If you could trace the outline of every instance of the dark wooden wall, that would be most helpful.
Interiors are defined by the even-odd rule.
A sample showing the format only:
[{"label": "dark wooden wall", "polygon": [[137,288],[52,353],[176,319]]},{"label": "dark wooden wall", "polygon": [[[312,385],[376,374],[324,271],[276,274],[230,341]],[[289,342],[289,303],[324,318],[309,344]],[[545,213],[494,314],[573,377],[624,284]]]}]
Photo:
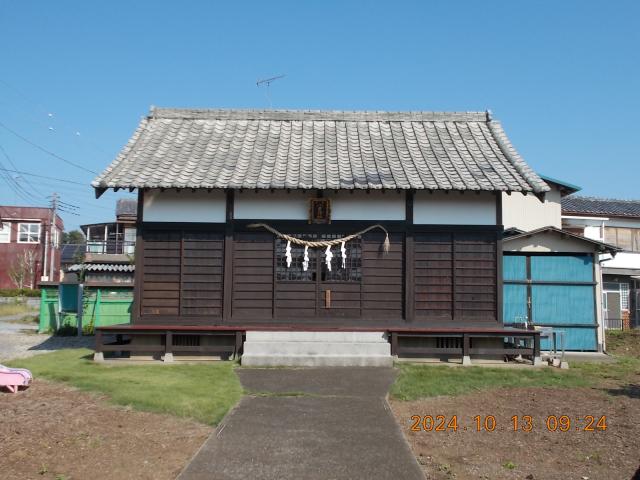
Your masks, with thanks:
[{"label": "dark wooden wall", "polygon": [[[502,324],[501,315],[501,217],[497,217],[497,226],[445,226],[413,225],[412,198],[408,193],[406,221],[382,222],[390,233],[391,249],[386,255],[383,251],[384,234],[376,230],[365,234],[361,241],[361,275],[346,280],[324,279],[318,274],[293,281],[279,278],[276,251],[279,247],[274,235],[265,231],[248,229],[249,220],[233,221],[233,196],[230,191],[226,224],[151,223],[143,221],[141,207],[139,211],[136,256],[136,293],[133,322],[143,324],[206,325],[270,325],[340,327],[494,327]],[[335,222],[329,225],[310,225],[303,221],[269,221],[271,225],[286,233],[346,235],[368,226],[373,222]],[[319,265],[323,262],[322,252],[311,250]],[[335,247],[334,255],[339,256],[339,247]],[[500,212],[499,194],[497,204]]]},{"label": "dark wooden wall", "polygon": [[415,314],[417,323],[431,323],[440,325],[476,322],[497,322],[498,315],[497,294],[497,264],[500,254],[495,231],[479,231],[414,233]]},{"label": "dark wooden wall", "polygon": [[232,318],[237,319],[271,319],[273,310],[274,254],[274,240],[272,234],[261,232],[237,232],[233,240],[233,259]]},{"label": "dark wooden wall", "polygon": [[196,325],[213,323],[222,317],[223,233],[199,229],[157,228],[146,226],[142,234],[143,244],[140,252],[143,260],[142,284],[139,289],[140,301],[140,314],[139,323],[172,323],[179,317],[184,320],[179,323]]}]

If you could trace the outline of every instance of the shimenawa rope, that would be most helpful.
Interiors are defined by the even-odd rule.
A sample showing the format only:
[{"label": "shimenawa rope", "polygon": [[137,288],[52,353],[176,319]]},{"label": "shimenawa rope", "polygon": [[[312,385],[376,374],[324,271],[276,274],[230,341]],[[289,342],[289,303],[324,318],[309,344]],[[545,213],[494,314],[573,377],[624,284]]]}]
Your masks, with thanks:
[{"label": "shimenawa rope", "polygon": [[390,249],[390,244],[388,231],[380,224],[373,225],[353,234],[341,238],[319,241],[313,241],[301,239],[281,232],[266,224],[262,223],[256,223],[247,225],[248,228],[263,228],[277,236],[294,244],[301,245],[313,248],[332,246],[347,242],[368,232],[375,229],[381,229],[385,234],[385,239],[383,245],[384,252],[388,253]]}]

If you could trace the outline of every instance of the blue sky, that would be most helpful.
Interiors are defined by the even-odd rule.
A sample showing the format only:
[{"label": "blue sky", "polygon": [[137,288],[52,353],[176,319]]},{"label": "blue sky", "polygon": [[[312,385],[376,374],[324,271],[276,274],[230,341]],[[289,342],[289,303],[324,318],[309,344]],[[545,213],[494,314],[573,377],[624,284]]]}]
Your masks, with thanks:
[{"label": "blue sky", "polygon": [[[150,106],[268,108],[265,90],[256,87],[256,79],[287,74],[271,86],[272,107],[298,109],[435,110],[492,110],[525,160],[538,172],[583,186],[583,194],[625,198],[640,198],[638,141],[640,137],[640,1],[546,1],[423,1],[417,2],[295,1],[184,1],[0,1],[0,123],[37,145],[89,170],[101,171],[115,156]],[[5,168],[69,180],[86,186],[17,174],[16,181],[29,191],[29,203],[40,204],[55,190],[67,204],[78,206],[79,215],[63,214],[67,229],[112,218],[115,199],[124,195],[110,192],[97,201],[88,185],[93,175],[39,150],[0,126],[0,163]],[[0,204],[28,204],[0,179]]]}]

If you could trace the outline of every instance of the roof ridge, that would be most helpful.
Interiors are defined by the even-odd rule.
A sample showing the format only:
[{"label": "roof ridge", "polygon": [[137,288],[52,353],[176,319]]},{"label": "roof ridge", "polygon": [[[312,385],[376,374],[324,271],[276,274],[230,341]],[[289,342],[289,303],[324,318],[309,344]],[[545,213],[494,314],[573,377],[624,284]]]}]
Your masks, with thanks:
[{"label": "roof ridge", "polygon": [[469,111],[465,112],[425,111],[388,111],[356,110],[352,111],[344,110],[306,110],[284,109],[209,109],[187,108],[172,108],[152,107],[147,118],[152,119],[190,119],[194,120],[203,119],[238,120],[280,120],[284,121],[301,120],[331,120],[338,121],[342,120],[359,121],[439,121],[488,122],[488,112]]},{"label": "roof ridge", "polygon": [[601,201],[614,202],[631,203],[640,203],[640,199],[621,199],[608,197],[604,197],[581,195],[571,195],[564,198],[563,200],[569,201],[574,200],[578,200]]}]

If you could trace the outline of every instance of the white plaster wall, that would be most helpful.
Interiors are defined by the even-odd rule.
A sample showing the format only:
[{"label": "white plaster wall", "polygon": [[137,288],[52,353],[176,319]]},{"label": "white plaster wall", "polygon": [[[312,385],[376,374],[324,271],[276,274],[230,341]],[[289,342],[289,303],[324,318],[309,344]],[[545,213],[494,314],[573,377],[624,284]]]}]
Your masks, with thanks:
[{"label": "white plaster wall", "polygon": [[183,190],[179,193],[174,190],[152,190],[144,193],[143,216],[143,222],[191,222],[224,223],[226,219],[226,198],[223,191],[197,191]]},{"label": "white plaster wall", "polygon": [[308,200],[312,194],[293,190],[290,194],[285,191],[278,191],[262,190],[256,191],[241,191],[236,191],[234,202],[234,219],[270,219],[293,220],[308,220],[309,205]]},{"label": "white plaster wall", "polygon": [[587,238],[593,239],[594,240],[603,241],[602,234],[602,230],[601,226],[597,225],[586,225],[584,229],[584,236]]},{"label": "white plaster wall", "polygon": [[559,190],[552,186],[552,190],[546,193],[544,202],[542,202],[535,196],[531,194],[525,195],[515,192],[510,195],[502,193],[503,217],[503,222],[505,229],[512,228],[517,228],[524,231],[529,231],[548,226],[553,226],[557,228],[561,228],[561,196]]},{"label": "white plaster wall", "polygon": [[619,218],[609,217],[609,219],[605,222],[605,226],[617,227],[640,228],[640,219],[623,218]]},{"label": "white plaster wall", "polygon": [[414,224],[441,224],[464,225],[496,225],[496,197],[489,192],[482,192],[478,194],[471,192],[464,193],[452,192],[448,194],[441,192],[430,193],[422,191],[417,191],[414,198]]},{"label": "white plaster wall", "polygon": [[611,258],[611,255],[607,254],[601,255],[600,260],[603,261],[602,266],[608,268],[636,269],[640,269],[640,253],[622,252],[618,252],[614,258]]},{"label": "white plaster wall", "polygon": [[404,192],[391,191],[383,193],[380,191],[372,191],[368,193],[365,191],[354,191],[353,193],[342,191],[338,193],[330,193],[326,196],[331,199],[331,214],[332,220],[368,220],[372,221],[383,220],[404,220],[406,215],[406,209],[405,196]]},{"label": "white plaster wall", "polygon": [[[325,197],[331,200],[331,221],[346,220],[405,220],[405,193],[373,191],[369,193],[362,191],[325,192]],[[316,198],[315,192],[285,191],[250,191],[236,192],[234,207],[234,219],[259,219],[308,220],[309,212],[309,199]]]}]

